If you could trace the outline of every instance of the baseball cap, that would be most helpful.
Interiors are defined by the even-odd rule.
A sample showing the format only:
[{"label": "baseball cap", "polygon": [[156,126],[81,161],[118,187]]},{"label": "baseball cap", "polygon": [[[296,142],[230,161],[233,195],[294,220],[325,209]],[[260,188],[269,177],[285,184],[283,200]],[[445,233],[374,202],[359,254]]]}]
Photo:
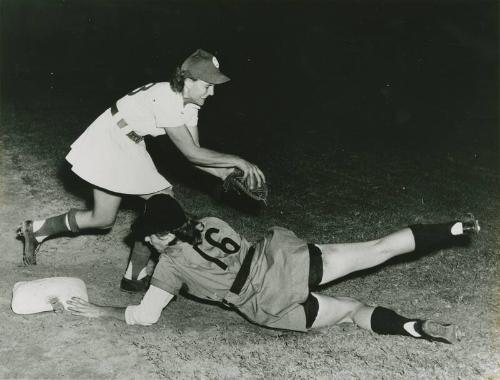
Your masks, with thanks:
[{"label": "baseball cap", "polygon": [[132,229],[135,235],[140,239],[153,234],[175,230],[183,225],[187,222],[187,218],[181,206],[175,199],[168,195],[164,194],[159,194],[153,196],[147,200],[144,214],[139,217],[133,224]]},{"label": "baseball cap", "polygon": [[188,72],[193,79],[200,79],[208,83],[217,84],[228,82],[230,79],[219,71],[219,63],[216,57],[212,54],[199,48],[185,60],[180,69]]}]

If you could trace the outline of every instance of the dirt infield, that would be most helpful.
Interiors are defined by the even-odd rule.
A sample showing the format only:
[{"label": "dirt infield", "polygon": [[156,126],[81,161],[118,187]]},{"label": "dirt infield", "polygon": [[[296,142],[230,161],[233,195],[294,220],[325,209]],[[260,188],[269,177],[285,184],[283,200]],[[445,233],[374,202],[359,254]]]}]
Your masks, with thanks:
[{"label": "dirt infield", "polygon": [[[352,241],[372,238],[410,223],[446,220],[473,210],[482,222],[483,232],[470,247],[441,251],[417,260],[401,260],[323,288],[322,293],[350,296],[372,303],[394,308],[403,314],[452,322],[461,326],[467,337],[459,344],[451,346],[404,338],[378,336],[352,326],[338,326],[307,334],[268,330],[250,324],[235,314],[217,306],[202,304],[180,297],[164,311],[158,324],[151,327],[127,326],[116,321],[83,319],[67,314],[16,315],[10,310],[11,292],[14,282],[54,276],[74,276],[85,280],[91,300],[95,302],[122,305],[138,302],[141,298],[120,292],[119,283],[125,268],[129,249],[126,240],[130,225],[138,210],[138,204],[131,202],[125,204],[112,231],[106,234],[53,239],[43,244],[36,267],[21,266],[21,242],[15,239],[15,225],[25,218],[36,218],[64,212],[70,207],[82,207],[88,194],[63,162],[70,144],[87,122],[73,112],[78,106],[56,98],[51,105],[4,103],[1,122],[0,241],[3,262],[0,280],[0,378],[46,379],[63,378],[79,379],[100,378],[134,379],[181,378],[218,379],[222,378],[429,379],[471,379],[498,378],[498,314],[499,196],[498,151],[494,142],[469,140],[465,145],[458,138],[444,146],[427,147],[424,155],[416,148],[374,142],[363,146],[339,142],[323,131],[295,138],[293,134],[279,145],[271,135],[257,153],[270,182],[270,207],[255,215],[245,213],[183,184],[176,184],[178,197],[186,207],[200,215],[215,215],[227,220],[251,239],[258,237],[270,225],[282,225],[311,241]],[[475,126],[489,121],[470,120]]]}]

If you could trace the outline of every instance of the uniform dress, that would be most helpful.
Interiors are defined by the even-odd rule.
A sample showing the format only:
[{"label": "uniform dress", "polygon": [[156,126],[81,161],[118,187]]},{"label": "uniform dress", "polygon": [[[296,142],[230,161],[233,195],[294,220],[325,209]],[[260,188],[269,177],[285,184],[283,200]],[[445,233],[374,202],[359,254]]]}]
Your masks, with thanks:
[{"label": "uniform dress", "polygon": [[192,104],[184,105],[182,94],[173,91],[168,82],[148,84],[133,91],[117,101],[115,112],[110,108],[100,115],[72,145],[69,154],[65,157],[72,166],[72,170],[84,180],[96,186],[113,192],[125,194],[150,194],[171,187],[170,183],[158,172],[147,150],[142,137],[147,135],[156,136],[167,133],[164,129],[186,125],[189,129],[197,127],[199,106]]},{"label": "uniform dress", "polygon": [[214,217],[200,219],[204,226],[202,243],[196,246],[181,242],[170,247],[168,251],[161,255],[150,284],[175,296],[184,287],[190,294],[203,299],[226,302],[234,306],[250,320],[263,326],[301,331],[306,331],[306,322],[304,309],[301,303],[305,302],[309,293],[309,251],[306,242],[296,236],[292,231],[279,227],[270,228],[263,238],[253,245],[255,249],[248,277],[238,295],[229,291],[246,255],[252,246],[247,240],[232,229],[226,222]]}]

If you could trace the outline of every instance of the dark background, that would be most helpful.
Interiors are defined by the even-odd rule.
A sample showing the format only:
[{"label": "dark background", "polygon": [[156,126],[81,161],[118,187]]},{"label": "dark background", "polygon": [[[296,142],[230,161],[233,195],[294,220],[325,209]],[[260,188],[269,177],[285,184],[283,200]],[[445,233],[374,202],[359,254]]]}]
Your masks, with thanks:
[{"label": "dark background", "polygon": [[[500,183],[497,111],[498,1],[300,1],[90,1],[0,0],[0,241],[3,271],[0,277],[0,311],[3,341],[16,343],[0,349],[0,377],[9,378],[200,378],[242,377],[261,378],[424,378],[493,378],[497,367],[494,344],[498,314],[498,261],[500,230]],[[216,87],[216,96],[208,100],[199,117],[203,144],[236,153],[257,163],[265,173],[269,184],[269,205],[256,215],[241,213],[170,177],[182,206],[199,216],[218,215],[253,242],[271,225],[284,226],[310,242],[343,242],[366,241],[408,224],[440,222],[460,218],[470,210],[480,219],[482,232],[470,247],[436,252],[432,255],[373,269],[321,290],[326,295],[346,295],[400,310],[404,314],[456,323],[467,333],[463,343],[450,347],[402,338],[381,337],[348,327],[327,329],[314,335],[270,333],[239,320],[238,316],[179,298],[156,327],[125,330],[113,321],[86,322],[47,313],[34,318],[12,316],[9,306],[12,286],[16,281],[62,275],[83,278],[92,299],[101,304],[129,304],[132,298],[117,287],[127,263],[128,248],[123,242],[135,217],[143,210],[143,203],[127,203],[110,233],[44,242],[36,267],[21,268],[21,243],[13,238],[18,221],[60,214],[91,199],[91,187],[75,176],[64,159],[70,145],[99,114],[132,89],[152,81],[165,81],[178,63],[200,46],[217,54],[223,71],[234,80]],[[163,138],[156,138],[156,158],[165,156]],[[168,160],[168,168],[182,167]]]},{"label": "dark background", "polygon": [[[236,151],[255,144],[259,139],[273,144],[281,139],[298,139],[306,131],[360,144],[389,139],[395,143],[413,145],[443,144],[449,138],[481,139],[486,144],[498,143],[497,127],[498,45],[498,7],[496,1],[134,1],[79,1],[1,0],[1,68],[2,102],[29,102],[55,108],[72,107],[81,115],[82,129],[115,100],[134,88],[153,81],[167,81],[174,67],[199,46],[218,55],[222,70],[234,80],[216,88],[216,96],[208,101],[201,115],[202,136],[209,145],[227,144],[227,139],[234,141]],[[53,128],[65,128],[58,122]]]}]

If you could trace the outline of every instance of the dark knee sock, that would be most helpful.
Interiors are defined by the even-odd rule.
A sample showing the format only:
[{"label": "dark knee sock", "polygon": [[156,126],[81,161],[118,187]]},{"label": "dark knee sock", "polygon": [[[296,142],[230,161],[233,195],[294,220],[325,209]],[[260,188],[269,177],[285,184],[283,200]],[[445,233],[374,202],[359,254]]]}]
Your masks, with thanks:
[{"label": "dark knee sock", "polygon": [[142,241],[135,241],[130,254],[129,263],[132,267],[131,279],[134,280],[138,279],[139,274],[147,265],[151,254],[151,250],[148,244]]},{"label": "dark knee sock", "polygon": [[40,227],[34,233],[35,237],[46,237],[60,233],[71,232],[75,233],[79,232],[79,228],[76,222],[75,215],[78,210],[72,208],[70,211],[64,214],[52,217],[45,219]]},{"label": "dark knee sock", "polygon": [[438,224],[418,224],[409,226],[413,234],[415,241],[415,252],[420,253],[427,253],[437,249],[446,248],[455,245],[460,245],[466,242],[466,239],[463,233],[455,234],[452,233],[452,227],[461,222],[456,221]]},{"label": "dark knee sock", "polygon": [[376,307],[373,312],[371,318],[371,328],[375,333],[385,335],[399,335],[410,336],[416,338],[423,338],[422,327],[423,320],[418,319],[409,319],[404,317],[389,309],[382,307]]}]

